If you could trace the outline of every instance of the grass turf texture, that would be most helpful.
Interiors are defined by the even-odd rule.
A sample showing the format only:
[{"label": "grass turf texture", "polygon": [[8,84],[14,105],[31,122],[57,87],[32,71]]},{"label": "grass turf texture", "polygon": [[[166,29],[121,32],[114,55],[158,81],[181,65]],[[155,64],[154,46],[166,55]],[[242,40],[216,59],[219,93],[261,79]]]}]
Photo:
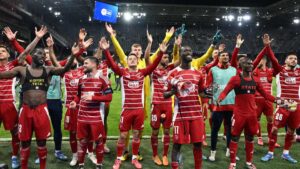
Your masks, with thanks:
[{"label": "grass turf texture", "polygon": [[[275,150],[275,159],[267,163],[261,162],[260,159],[267,151],[267,146],[262,147],[255,145],[254,162],[259,169],[295,169],[300,168],[300,164],[291,164],[284,160],[280,158],[282,152],[281,148]],[[225,143],[220,136],[218,144],[218,151],[216,157],[216,162],[213,163],[208,161],[203,161],[203,169],[223,169],[228,167],[229,163],[229,158],[225,158]],[[141,152],[144,158],[142,162],[144,169],[148,169],[171,168],[169,167],[163,167],[157,166],[153,163],[151,159],[152,151],[150,147],[150,139],[143,139],[141,145]],[[65,169],[70,168],[69,163],[70,159],[68,161],[64,162],[55,159],[54,154],[54,145],[52,141],[47,143],[48,150],[47,165],[47,169]],[[183,155],[183,161],[184,169],[190,169],[194,167],[193,154],[191,145],[183,145],[181,151]],[[105,155],[104,164],[104,168],[112,168],[112,166],[116,156],[115,151],[115,146],[116,140],[108,140],[108,146],[112,149],[112,153]],[[5,163],[10,164],[10,143],[6,142],[1,142],[0,147],[0,161]],[[237,162],[237,168],[239,169],[245,167],[245,159],[244,142],[242,138],[239,145],[238,155],[242,160]],[[37,157],[36,152],[36,146],[35,142],[32,142],[31,153],[29,164],[29,169],[37,169],[40,167],[34,164],[34,159]],[[292,148],[291,155],[296,159],[300,160],[300,143],[295,143]],[[71,157],[71,151],[68,142],[64,141],[63,144],[63,150],[69,158]],[[122,163],[122,169],[132,169],[134,168],[131,164],[130,160]],[[96,167],[86,157],[85,164],[85,169],[91,169]],[[204,155],[209,155],[209,147],[203,148]],[[284,139],[284,137],[279,137],[279,142],[282,146]],[[162,152],[161,148],[162,148],[161,143],[159,143],[159,152]],[[170,161],[170,154],[169,159]]]},{"label": "grass turf texture", "polygon": [[[300,168],[299,164],[294,165],[284,161],[280,157],[283,148],[275,150],[275,160],[268,163],[264,163],[260,162],[260,158],[267,152],[267,146],[261,147],[255,145],[254,161],[258,168],[287,169],[293,169]],[[110,112],[108,119],[108,125],[109,129],[108,136],[118,136],[119,132],[118,128],[121,110],[121,91],[115,91],[113,95],[113,99],[111,103]],[[219,139],[220,141],[218,145],[219,149],[216,157],[217,163],[205,162],[204,161],[203,168],[207,169],[212,168],[216,169],[223,168],[227,168],[229,164],[229,159],[224,157],[225,155],[225,145],[223,140],[222,142],[220,137]],[[163,168],[165,167],[161,167],[155,166],[151,159],[152,151],[150,147],[150,141],[151,140],[147,139],[142,140],[141,149],[142,154],[145,160],[142,162],[145,169],[150,169]],[[63,162],[56,160],[53,154],[54,145],[52,141],[49,141],[47,145],[49,151],[48,155],[47,164],[47,169],[54,169],[71,168],[68,166],[69,162]],[[11,150],[9,142],[0,142],[0,162],[5,162],[10,165],[10,154]],[[192,147],[189,145],[182,147],[183,156],[184,160],[184,168],[193,168],[193,160]],[[112,154],[105,156],[105,163],[104,161],[105,168],[111,168],[113,164],[116,155],[115,148],[116,142],[117,141],[113,140],[108,141],[108,146],[112,149]],[[242,140],[239,146],[239,150],[238,155],[241,159],[241,162],[238,162],[238,168],[244,168],[245,158],[244,145]],[[33,169],[36,168],[40,168],[34,164],[34,158],[36,157],[35,142],[32,142],[31,156],[29,164],[29,168]],[[292,151],[291,153],[295,159],[300,160],[300,144],[296,144],[292,147]],[[151,135],[151,130],[149,122],[149,114],[147,119],[145,120],[145,124],[144,135]],[[67,154],[70,159],[71,156],[71,151],[68,142],[63,142],[63,151]],[[9,131],[4,131],[3,126],[0,129],[0,138],[11,138]],[[263,116],[261,120],[262,132],[266,134],[266,121]],[[123,163],[122,168],[126,168],[131,169],[133,167],[130,162]],[[93,164],[88,160],[86,160],[86,168],[94,168]],[[209,155],[209,148],[204,148],[203,151],[205,155]],[[210,134],[210,130],[207,119],[206,132],[208,134]],[[279,143],[283,146],[284,137],[279,137]],[[69,136],[67,131],[63,130],[63,136],[67,137]],[[111,80],[113,88],[115,87],[114,81],[114,77],[113,75]],[[275,93],[276,87],[273,82],[273,93]],[[282,128],[279,132],[285,132]],[[209,137],[206,142],[210,143]],[[222,130],[218,133],[222,133],[223,128]],[[170,149],[172,146],[170,144]],[[158,152],[162,152],[161,150]],[[63,129],[63,122],[62,127]],[[160,146],[161,149],[161,143]]]}]

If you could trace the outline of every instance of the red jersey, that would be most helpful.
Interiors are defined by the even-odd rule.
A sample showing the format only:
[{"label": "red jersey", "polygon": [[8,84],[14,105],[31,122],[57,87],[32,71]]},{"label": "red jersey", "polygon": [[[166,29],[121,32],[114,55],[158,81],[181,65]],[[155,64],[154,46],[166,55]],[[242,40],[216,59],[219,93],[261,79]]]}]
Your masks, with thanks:
[{"label": "red jersey", "polygon": [[122,98],[122,105],[123,109],[143,109],[144,107],[144,78],[152,73],[159,63],[163,55],[162,51],[158,53],[158,57],[154,60],[154,62],[144,69],[138,69],[138,70],[134,72],[130,72],[128,68],[121,68],[114,62],[110,53],[109,50],[105,50],[104,52],[108,61],[108,63],[111,67],[114,72],[120,76],[121,76]]},{"label": "red jersey", "polygon": [[253,78],[243,78],[241,74],[234,76],[230,79],[230,80],[225,88],[222,92],[219,97],[219,99],[224,100],[229,92],[234,89],[236,94],[235,99],[235,104],[233,112],[239,114],[237,115],[246,116],[257,116],[256,111],[255,93],[256,91],[260,92],[263,97],[272,102],[274,102],[275,98],[264,90],[262,85],[257,79]]},{"label": "red jersey", "polygon": [[168,104],[172,103],[172,99],[170,98],[166,99],[163,97],[164,87],[167,82],[168,73],[173,69],[174,69],[174,64],[170,64],[165,68],[156,68],[153,72],[151,76],[152,98],[152,104]]},{"label": "red jersey", "polygon": [[184,87],[175,94],[176,98],[175,99],[174,114],[173,121],[190,120],[198,119],[202,117],[202,109],[201,104],[199,98],[199,93],[204,90],[203,78],[202,77],[200,71],[198,71],[192,68],[190,69],[182,69],[181,67],[177,67],[171,72],[170,73],[168,77],[168,81],[172,86],[176,85],[175,82],[184,82]]},{"label": "red jersey", "polygon": [[[257,79],[262,85],[264,89],[267,93],[272,94],[272,84],[273,72],[274,72],[272,68],[266,68],[265,70],[259,69],[258,68],[253,71],[253,77]],[[263,99],[264,97],[263,98],[259,92],[256,92],[255,95],[257,99]]]},{"label": "red jersey", "polygon": [[[83,77],[79,79],[78,86],[78,96],[79,98],[74,100],[80,100],[79,104],[78,121],[78,122],[91,124],[93,123],[97,123],[102,122],[105,104],[103,104],[104,100],[101,100],[97,98],[103,96],[104,91],[109,88],[108,81],[105,77],[97,75],[94,77],[89,77],[85,74]],[[83,96],[87,94],[89,95],[92,94],[93,96],[92,101],[88,101],[80,99]]]},{"label": "red jersey", "polygon": [[75,97],[78,91],[78,83],[80,78],[84,75],[83,68],[84,67],[80,67],[74,70],[71,70],[64,74],[65,92],[65,103],[66,107],[68,107],[70,103],[70,102],[74,101],[74,95]]},{"label": "red jersey", "polygon": [[108,76],[108,65],[106,61],[103,61],[99,64],[98,69],[102,71],[102,75],[108,79],[109,79]]},{"label": "red jersey", "polygon": [[300,104],[300,68],[296,68],[293,70],[287,70],[283,67],[282,66],[282,71],[276,76],[277,92],[277,96],[282,98],[285,99],[291,99],[295,101],[299,104]]},{"label": "red jersey", "polygon": [[[0,79],[0,103],[8,102],[12,102],[11,103],[15,101],[15,78],[10,78],[12,79]],[[17,59],[10,62],[9,62],[4,66],[0,66],[0,72],[3,72],[8,71],[12,69],[17,66],[18,66],[18,61]]]}]

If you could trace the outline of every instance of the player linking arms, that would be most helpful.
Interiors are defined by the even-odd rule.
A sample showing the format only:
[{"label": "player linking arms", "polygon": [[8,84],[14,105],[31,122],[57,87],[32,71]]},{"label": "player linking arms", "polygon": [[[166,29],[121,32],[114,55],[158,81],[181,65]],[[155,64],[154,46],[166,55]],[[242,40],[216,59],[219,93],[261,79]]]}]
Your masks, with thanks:
[{"label": "player linking arms", "polygon": [[260,82],[252,77],[251,74],[253,68],[253,64],[251,59],[245,57],[240,64],[241,66],[242,72],[235,76],[231,78],[225,88],[221,93],[218,99],[217,103],[220,104],[226,97],[230,91],[234,90],[236,95],[235,100],[235,107],[233,112],[232,123],[231,139],[230,146],[230,158],[231,162],[228,169],[236,169],[236,155],[238,147],[238,143],[241,132],[244,130],[245,135],[246,165],[248,169],[256,169],[255,165],[252,162],[253,158],[254,146],[254,135],[257,134],[258,127],[257,120],[256,112],[255,93],[257,91],[266,99],[272,102],[275,102],[279,104],[283,103],[283,100],[277,99],[271,95],[265,92]]},{"label": "player linking arms", "polygon": [[112,58],[108,49],[110,44],[104,39],[100,42],[101,49],[103,49],[110,65],[111,65],[113,71],[122,77],[122,91],[123,95],[122,99],[123,106],[123,110],[121,115],[119,128],[120,130],[120,136],[117,145],[117,158],[113,167],[115,169],[119,169],[121,164],[121,160],[122,154],[125,144],[125,140],[127,136],[130,129],[133,128],[132,154],[132,163],[134,167],[139,169],[143,167],[138,161],[137,157],[140,144],[140,134],[144,127],[144,109],[143,90],[144,80],[145,76],[150,75],[159,63],[163,55],[167,48],[166,44],[164,43],[160,45],[160,50],[158,54],[158,57],[154,60],[153,64],[149,65],[146,69],[137,69],[137,61],[138,59],[136,55],[131,52],[127,58],[128,68],[119,68]]}]

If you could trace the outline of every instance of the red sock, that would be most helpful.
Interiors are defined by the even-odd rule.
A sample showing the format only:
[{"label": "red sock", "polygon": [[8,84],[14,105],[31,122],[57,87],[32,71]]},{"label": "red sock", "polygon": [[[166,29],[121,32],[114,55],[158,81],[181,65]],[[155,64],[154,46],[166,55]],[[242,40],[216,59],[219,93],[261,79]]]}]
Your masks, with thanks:
[{"label": "red sock", "polygon": [[133,139],[132,142],[132,155],[138,155],[138,153],[140,145],[140,139],[139,138],[137,139]]},{"label": "red sock", "polygon": [[72,153],[77,153],[77,144],[76,133],[74,132],[70,132],[70,140],[69,140],[71,148]]},{"label": "red sock", "polygon": [[285,137],[284,151],[285,150],[289,150],[291,148],[294,137],[294,135],[289,133],[287,133]]},{"label": "red sock", "polygon": [[91,141],[88,143],[88,147],[86,148],[88,148],[88,152],[91,153],[95,152],[94,151],[93,145],[94,145],[93,141]]},{"label": "red sock", "polygon": [[194,146],[193,151],[194,157],[195,169],[201,169],[202,163],[202,150],[201,146],[200,148],[195,148]]},{"label": "red sock", "polygon": [[20,141],[18,137],[18,134],[15,134],[11,133],[12,135],[12,139],[11,143],[12,147],[12,154],[13,156],[17,156],[19,151],[20,146],[19,148],[20,142]]},{"label": "red sock", "polygon": [[178,162],[173,162],[171,163],[172,169],[178,169],[179,165]]},{"label": "red sock", "polygon": [[117,144],[117,157],[121,157],[123,152],[123,150],[125,146],[126,145],[122,143],[118,143],[121,141],[118,141]]},{"label": "red sock", "polygon": [[153,157],[157,156],[158,152],[158,137],[154,135],[152,135],[151,138],[151,142],[153,153]]},{"label": "red sock", "polygon": [[87,149],[89,142],[88,142],[85,140],[80,140],[79,143],[79,148],[77,153],[78,157],[78,163],[80,164],[84,164],[84,160]]},{"label": "red sock", "polygon": [[261,137],[261,123],[258,121],[257,125],[258,123],[258,132],[257,136],[260,137]]},{"label": "red sock", "polygon": [[267,123],[267,127],[268,137],[270,137],[270,135],[272,128],[273,124],[271,123]]},{"label": "red sock", "polygon": [[229,148],[230,146],[230,159],[231,163],[236,163],[236,155],[238,147],[238,143],[233,141],[231,141],[230,144]]},{"label": "red sock", "polygon": [[169,147],[170,141],[170,136],[168,135],[164,135],[163,146],[163,156],[167,156],[168,154]]},{"label": "red sock", "polygon": [[254,144],[252,140],[252,142],[246,141],[245,143],[246,157],[246,162],[252,163],[253,157],[254,148]]},{"label": "red sock", "polygon": [[99,141],[98,145],[97,143],[96,146],[96,152],[97,164],[102,164],[103,161],[104,145],[102,141]]},{"label": "red sock", "polygon": [[270,152],[274,152],[276,141],[277,143],[277,134],[272,134],[271,132],[269,139],[269,150]]},{"label": "red sock", "polygon": [[26,147],[28,148],[21,148],[20,150],[21,164],[21,168],[24,169],[28,169],[28,161],[30,154],[30,147]]},{"label": "red sock", "polygon": [[40,147],[36,148],[38,149],[37,153],[40,161],[40,169],[45,169],[46,167],[47,152],[47,148],[46,146],[44,147]]}]

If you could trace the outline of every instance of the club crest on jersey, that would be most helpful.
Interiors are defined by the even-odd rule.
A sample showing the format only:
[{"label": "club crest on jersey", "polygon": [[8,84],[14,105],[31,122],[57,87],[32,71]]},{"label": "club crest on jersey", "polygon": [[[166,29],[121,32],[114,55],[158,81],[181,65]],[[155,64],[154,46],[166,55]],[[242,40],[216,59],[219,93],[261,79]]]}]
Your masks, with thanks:
[{"label": "club crest on jersey", "polygon": [[285,83],[288,84],[296,84],[296,77],[286,77],[285,79]]},{"label": "club crest on jersey", "polygon": [[128,83],[128,87],[131,88],[138,88],[139,86],[139,81],[129,81]]},{"label": "club crest on jersey", "polygon": [[195,92],[195,84],[194,84],[191,82],[185,82],[182,87],[180,91],[179,92],[181,96],[185,97],[189,95],[194,92]]},{"label": "club crest on jersey", "polygon": [[77,86],[79,81],[79,79],[73,79],[70,81],[70,85],[73,86]]}]

